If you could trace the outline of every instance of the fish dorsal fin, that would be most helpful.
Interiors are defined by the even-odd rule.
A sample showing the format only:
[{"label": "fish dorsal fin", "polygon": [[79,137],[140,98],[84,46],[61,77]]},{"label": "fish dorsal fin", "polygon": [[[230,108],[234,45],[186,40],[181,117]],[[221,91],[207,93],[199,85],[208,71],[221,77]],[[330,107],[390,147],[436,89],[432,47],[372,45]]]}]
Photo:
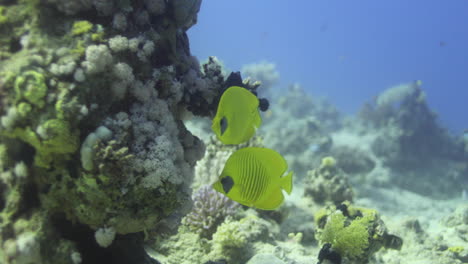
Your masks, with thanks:
[{"label": "fish dorsal fin", "polygon": [[252,147],[252,151],[257,153],[256,157],[257,157],[262,164],[267,170],[268,174],[273,176],[276,177],[281,177],[286,171],[288,167],[286,160],[277,152],[271,149],[265,148],[256,148]]}]

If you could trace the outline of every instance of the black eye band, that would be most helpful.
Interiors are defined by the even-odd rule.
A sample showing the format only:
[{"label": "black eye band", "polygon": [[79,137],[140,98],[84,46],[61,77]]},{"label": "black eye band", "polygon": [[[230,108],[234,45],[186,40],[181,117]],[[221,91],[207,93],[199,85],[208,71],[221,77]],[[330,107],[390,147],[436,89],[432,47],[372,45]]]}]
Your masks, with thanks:
[{"label": "black eye band", "polygon": [[226,117],[223,117],[220,121],[221,135],[223,135],[227,128],[228,124]]},{"label": "black eye band", "polygon": [[223,178],[222,177],[221,182],[222,186],[225,193],[227,194],[232,188],[234,184],[232,177],[228,176],[227,176]]}]

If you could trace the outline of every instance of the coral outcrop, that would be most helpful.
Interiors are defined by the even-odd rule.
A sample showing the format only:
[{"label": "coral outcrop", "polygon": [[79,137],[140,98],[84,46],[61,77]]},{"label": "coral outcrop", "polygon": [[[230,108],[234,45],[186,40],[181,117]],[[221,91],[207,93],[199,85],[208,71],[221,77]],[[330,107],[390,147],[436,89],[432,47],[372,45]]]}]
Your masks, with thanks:
[{"label": "coral outcrop", "polygon": [[359,119],[366,131],[360,131],[362,137],[369,135],[374,135],[371,144],[371,153],[381,161],[380,165],[392,169],[391,181],[399,186],[422,194],[436,196],[443,196],[443,193],[457,193],[461,192],[460,186],[467,183],[463,173],[468,165],[464,159],[464,146],[455,137],[442,127],[435,113],[430,110],[426,101],[426,96],[423,90],[421,81],[414,82],[398,85],[390,88],[380,94],[375,101],[364,106],[359,115]]},{"label": "coral outcrop", "polygon": [[[149,231],[165,221],[176,222],[191,209],[191,188],[195,163],[204,156],[204,144],[186,129],[183,120],[187,113],[205,104],[205,110],[193,114],[207,116],[216,110],[212,108],[224,84],[224,77],[217,70],[216,61],[211,60],[202,68],[195,57],[190,54],[186,30],[196,22],[201,0],[82,1],[48,0],[44,1],[10,1],[0,6],[0,92],[2,96],[0,114],[0,138],[1,160],[0,254],[3,263],[26,263],[34,258],[34,263],[93,263],[101,247],[107,247],[106,252],[119,251],[132,234]],[[84,241],[93,241],[84,248]]]},{"label": "coral outcrop", "polygon": [[330,129],[335,128],[339,126],[340,118],[338,111],[332,106],[325,101],[313,98],[307,94],[301,86],[297,84],[289,85],[287,92],[281,94],[277,100],[272,101],[273,107],[271,111],[266,113],[264,124],[260,130],[264,136],[265,145],[278,151],[283,154],[288,162],[289,168],[293,170],[297,176],[294,181],[302,180],[308,171],[312,168],[310,164],[319,163],[321,158],[327,155],[333,143],[329,134]]},{"label": "coral outcrop", "polygon": [[317,227],[317,231],[316,236],[322,246],[322,249],[319,254],[319,259],[320,263],[324,260],[333,260],[333,261],[345,259],[354,263],[367,263],[371,255],[382,247],[400,250],[404,241],[396,236],[389,234],[385,225],[375,210],[349,206],[349,203],[344,203],[338,206],[332,206],[324,208],[317,212],[315,216],[315,220]]},{"label": "coral outcrop", "polygon": [[319,168],[310,170],[304,180],[304,195],[312,199],[315,203],[322,204],[331,203],[337,205],[347,201],[353,202],[353,192],[350,184],[348,181],[347,177],[341,169],[337,165],[337,161],[332,157],[326,157],[322,159]]},{"label": "coral outcrop", "polygon": [[216,191],[209,185],[205,185],[196,192],[193,197],[193,207],[190,213],[189,213],[184,217],[183,222],[186,225],[193,231],[200,234],[201,237],[211,238],[219,225],[228,217],[233,217],[240,208],[240,204],[233,201]]}]

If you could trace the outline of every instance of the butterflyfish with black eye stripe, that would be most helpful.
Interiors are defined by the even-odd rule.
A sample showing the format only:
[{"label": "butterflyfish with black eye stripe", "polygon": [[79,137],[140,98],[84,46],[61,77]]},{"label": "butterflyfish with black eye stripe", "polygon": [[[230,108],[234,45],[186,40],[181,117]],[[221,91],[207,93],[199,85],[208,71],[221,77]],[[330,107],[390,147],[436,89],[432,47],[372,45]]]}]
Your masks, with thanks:
[{"label": "butterflyfish with black eye stripe", "polygon": [[240,144],[249,140],[260,126],[262,121],[259,112],[259,98],[251,92],[243,87],[235,86],[231,86],[223,93],[218,104],[217,112],[212,121],[212,130],[220,141],[225,144]]},{"label": "butterflyfish with black eye stripe", "polygon": [[229,157],[221,174],[218,179],[213,185],[214,189],[240,204],[264,210],[273,210],[279,207],[282,203],[284,199],[283,190],[290,194],[292,190],[292,180],[293,172],[289,172],[286,176],[283,176],[288,168],[287,162],[279,153],[271,149],[265,148],[247,147],[238,150]]}]

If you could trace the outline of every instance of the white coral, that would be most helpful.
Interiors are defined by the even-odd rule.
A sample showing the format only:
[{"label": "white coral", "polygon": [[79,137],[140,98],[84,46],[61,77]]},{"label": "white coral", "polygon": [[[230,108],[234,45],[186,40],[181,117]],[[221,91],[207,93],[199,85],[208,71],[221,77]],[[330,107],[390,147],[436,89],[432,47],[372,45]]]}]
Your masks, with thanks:
[{"label": "white coral", "polygon": [[112,56],[107,46],[102,44],[100,45],[90,45],[86,50],[86,60],[82,63],[88,74],[93,74],[100,73],[106,70],[108,66],[112,64]]},{"label": "white coral", "polygon": [[76,63],[73,61],[68,61],[70,62],[62,63],[52,63],[50,67],[50,70],[53,74],[58,75],[69,75],[73,73],[76,67]]},{"label": "white coral", "polygon": [[98,245],[102,247],[106,248],[111,245],[114,239],[115,239],[116,233],[115,229],[112,227],[102,227],[104,228],[99,228],[95,233],[95,239]]},{"label": "white coral", "polygon": [[82,145],[80,150],[82,167],[87,170],[92,170],[94,166],[93,164],[94,152],[94,147],[97,142],[101,140],[107,140],[111,138],[112,137],[112,133],[109,129],[104,126],[101,126],[97,128],[95,132],[90,133],[85,139]]},{"label": "white coral", "polygon": [[118,35],[114,37],[109,39],[109,46],[112,51],[117,52],[121,52],[127,50],[129,47],[129,40],[125,37]]},{"label": "white coral", "polygon": [[14,172],[16,176],[16,177],[21,178],[26,178],[28,175],[28,169],[26,165],[22,160],[21,162],[17,163],[14,168]]},{"label": "white coral", "polygon": [[16,108],[17,107],[9,107],[6,115],[1,117],[0,120],[1,125],[6,129],[13,129],[14,126],[16,122],[19,117],[19,114]]},{"label": "white coral", "polygon": [[120,62],[113,66],[113,73],[116,79],[116,81],[112,84],[111,89],[114,96],[118,99],[122,99],[125,95],[127,91],[127,87],[133,82],[135,78],[133,74],[133,70],[128,64]]}]

